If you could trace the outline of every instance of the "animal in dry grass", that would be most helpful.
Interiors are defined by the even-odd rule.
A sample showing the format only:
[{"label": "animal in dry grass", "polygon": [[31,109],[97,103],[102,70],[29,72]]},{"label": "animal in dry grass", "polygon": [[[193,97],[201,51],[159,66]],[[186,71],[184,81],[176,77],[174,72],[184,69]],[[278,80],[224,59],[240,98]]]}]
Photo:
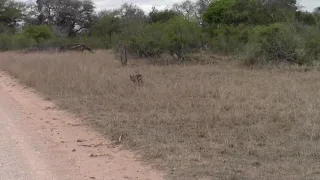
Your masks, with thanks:
[{"label": "animal in dry grass", "polygon": [[133,74],[135,75],[130,75],[130,79],[133,83],[141,85],[142,83],[143,85],[143,79],[141,74]]}]

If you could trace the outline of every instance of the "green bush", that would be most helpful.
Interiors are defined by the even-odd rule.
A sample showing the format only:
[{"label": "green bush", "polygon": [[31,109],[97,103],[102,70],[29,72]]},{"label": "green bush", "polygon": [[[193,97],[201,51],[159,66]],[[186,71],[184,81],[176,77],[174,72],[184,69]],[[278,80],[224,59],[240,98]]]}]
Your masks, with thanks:
[{"label": "green bush", "polygon": [[46,40],[51,38],[52,37],[52,33],[50,27],[46,25],[30,25],[25,27],[23,32],[24,36],[29,37],[27,38],[32,38],[37,42],[39,42],[44,39]]},{"label": "green bush", "polygon": [[129,43],[129,49],[134,52],[135,50],[140,56],[149,57],[159,57],[159,55],[163,52],[164,52],[166,44],[163,43],[164,28],[164,24],[162,23],[156,23],[145,26],[144,28],[141,32],[132,37],[130,42]]},{"label": "green bush", "polygon": [[36,44],[36,43],[33,39],[26,37],[21,34],[13,35],[2,34],[0,37],[0,50],[2,51],[15,50],[19,50],[30,47]]},{"label": "green bush", "polygon": [[241,25],[235,26],[221,25],[220,27],[213,31],[214,38],[213,36],[211,43],[211,47],[214,52],[228,54],[238,53],[242,51],[244,46],[248,41],[248,35],[250,27],[247,27],[243,24],[239,24]]},{"label": "green bush", "polygon": [[305,28],[303,33],[302,33],[304,40],[305,44],[305,48],[306,54],[311,55],[313,59],[318,60],[320,60],[319,58],[320,56],[320,32],[319,28],[315,27],[312,27],[310,26]]},{"label": "green bush", "polygon": [[195,52],[198,51],[205,42],[207,38],[206,34],[204,34],[200,26],[195,22],[190,22],[185,19],[182,17],[175,17],[164,24],[164,28],[163,32],[162,43],[168,52],[173,55],[174,54],[178,56],[178,58],[182,60],[187,53]]},{"label": "green bush", "polygon": [[13,44],[12,37],[6,34],[2,34],[1,36],[0,34],[0,50],[3,51],[11,50],[13,46]]},{"label": "green bush", "polygon": [[63,46],[72,44],[77,43],[84,43],[93,48],[98,49],[104,49],[109,46],[111,45],[109,44],[105,44],[105,41],[104,43],[103,39],[95,37],[88,37],[82,36],[84,37],[68,38],[58,37],[54,37],[48,40],[42,39],[38,42],[36,46],[40,48],[58,48]]},{"label": "green bush", "polygon": [[175,17],[165,22],[160,22],[146,25],[142,27],[140,31],[135,33],[130,36],[126,36],[121,34],[117,34],[113,36],[113,45],[117,48],[121,44],[126,44],[130,53],[135,53],[141,56],[151,58],[155,58],[160,57],[160,55],[164,53],[168,53],[178,59],[182,61],[188,53],[196,52],[208,41],[208,37],[202,30],[199,24],[192,22],[188,21],[182,17]]},{"label": "green bush", "polygon": [[98,49],[108,49],[112,47],[112,45],[110,41],[110,38],[106,37],[99,37],[87,36],[83,36],[75,39],[79,43],[84,43],[91,47],[91,48]]},{"label": "green bush", "polygon": [[19,34],[12,37],[12,49],[19,50],[30,47],[36,45],[36,41],[34,39],[26,37],[21,34]]},{"label": "green bush", "polygon": [[50,39],[43,39],[39,40],[37,44],[36,45],[37,47],[41,49],[42,48],[46,48],[44,49],[48,48],[48,49],[52,48],[56,48],[73,43],[74,43],[74,40],[71,38],[64,38],[58,37],[54,37]]},{"label": "green bush", "polygon": [[293,62],[298,64],[302,64],[309,61],[310,59],[305,51],[305,48],[303,38],[296,32],[296,28],[294,26],[287,24],[281,24],[277,23],[266,26],[257,26],[252,29],[250,33],[249,40],[245,48],[244,60],[246,64],[254,64],[258,63],[260,64],[280,62]]},{"label": "green bush", "polygon": [[172,10],[165,9],[165,10],[160,11],[154,8],[149,14],[150,21],[153,23],[160,22],[165,22],[177,16],[179,16],[179,12]]}]

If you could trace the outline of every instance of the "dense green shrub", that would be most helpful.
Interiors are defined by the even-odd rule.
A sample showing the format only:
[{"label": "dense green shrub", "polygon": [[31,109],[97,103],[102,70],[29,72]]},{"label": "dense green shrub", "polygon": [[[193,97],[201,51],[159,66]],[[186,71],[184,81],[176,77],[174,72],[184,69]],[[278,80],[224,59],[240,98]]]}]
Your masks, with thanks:
[{"label": "dense green shrub", "polygon": [[[98,40],[99,46],[99,48],[111,48],[112,44],[112,38],[113,34],[118,33],[120,32],[121,28],[121,24],[120,18],[115,16],[113,12],[106,12],[99,18],[98,19],[91,29],[91,30],[88,37],[87,36],[87,41],[90,41],[94,39]],[[92,44],[93,40],[92,42],[89,44]],[[91,37],[94,37],[92,38],[88,38]]]},{"label": "dense green shrub", "polygon": [[19,34],[12,37],[12,49],[19,50],[23,49],[36,45],[36,41],[34,39],[26,37],[21,34]]},{"label": "dense green shrub", "polygon": [[313,27],[309,26],[304,28],[304,32],[302,32],[302,35],[304,39],[305,47],[306,54],[307,54],[312,57],[312,58],[316,60],[320,60],[320,29],[316,27]]},{"label": "dense green shrub", "polygon": [[157,10],[154,7],[153,9],[149,14],[149,16],[151,23],[164,22],[165,22],[177,16],[179,16],[179,13],[173,10],[166,9],[161,11]]},{"label": "dense green shrub", "polygon": [[208,36],[203,32],[199,24],[194,22],[190,22],[182,17],[178,16],[171,19],[166,22],[160,22],[146,25],[139,31],[126,38],[120,34],[114,35],[114,44],[122,43],[127,45],[129,52],[133,53],[137,53],[138,55],[150,58],[160,57],[161,53],[168,53],[180,60],[183,60],[186,54],[194,52],[199,51],[206,42],[208,40]]},{"label": "dense green shrub", "polygon": [[45,39],[50,39],[52,37],[52,33],[50,27],[46,25],[29,25],[24,28],[24,33],[23,31],[24,36],[29,37],[27,38],[32,38],[37,42],[41,42],[39,41]]},{"label": "dense green shrub", "polygon": [[110,38],[106,37],[99,37],[87,36],[83,36],[81,37],[75,38],[75,41],[79,43],[84,43],[91,47],[91,48],[98,49],[108,49],[112,47],[112,45],[110,41]]},{"label": "dense green shrub", "polygon": [[248,42],[249,34],[250,27],[245,26],[244,24],[239,24],[241,25],[235,26],[221,25],[220,27],[213,31],[214,36],[212,39],[211,44],[211,48],[214,52],[228,54],[238,53],[242,51],[245,44]]},{"label": "dense green shrub", "polygon": [[71,38],[64,38],[58,37],[54,37],[52,38],[47,40],[43,39],[42,39],[34,46],[37,46],[39,48],[56,48],[66,45],[70,44],[75,43],[75,40]]},{"label": "dense green shrub", "polygon": [[91,47],[95,49],[103,49],[107,48],[111,46],[111,44],[107,43],[101,38],[94,37],[90,37],[82,36],[83,37],[68,38],[58,37],[54,37],[48,40],[42,39],[36,44],[33,45],[39,48],[43,48],[47,49],[54,48],[58,48],[67,45],[69,45],[77,43],[84,43]]},{"label": "dense green shrub", "polygon": [[167,22],[164,26],[162,42],[165,46],[167,51],[171,54],[175,54],[177,55],[179,59],[183,59],[186,54],[191,52],[198,51],[204,43],[206,39],[206,35],[203,33],[201,28],[198,24],[194,22],[190,22],[185,19],[181,17],[175,17]]},{"label": "dense green shrub", "polygon": [[262,63],[262,64],[267,63],[281,62],[285,61],[292,62],[299,64],[306,62],[311,59],[306,55],[305,48],[303,38],[296,32],[296,28],[294,26],[287,24],[281,24],[277,23],[267,26],[257,26],[252,29],[250,33],[249,40],[245,48],[245,55],[244,57],[245,63],[249,64]]},{"label": "dense green shrub", "polygon": [[0,37],[0,50],[2,51],[15,50],[19,50],[33,46],[37,43],[31,38],[26,37],[21,34],[11,35],[6,34],[2,34]]},{"label": "dense green shrub", "polygon": [[131,41],[129,42],[129,46],[131,50],[136,51],[140,56],[149,57],[159,57],[161,53],[163,53],[165,50],[166,45],[163,40],[164,36],[164,24],[162,23],[156,23],[145,26],[141,32],[136,34],[136,35],[131,37]]},{"label": "dense green shrub", "polygon": [[10,37],[10,36],[6,34],[2,34],[1,36],[0,34],[0,50],[2,51],[6,51],[12,49],[13,49],[12,37]]}]

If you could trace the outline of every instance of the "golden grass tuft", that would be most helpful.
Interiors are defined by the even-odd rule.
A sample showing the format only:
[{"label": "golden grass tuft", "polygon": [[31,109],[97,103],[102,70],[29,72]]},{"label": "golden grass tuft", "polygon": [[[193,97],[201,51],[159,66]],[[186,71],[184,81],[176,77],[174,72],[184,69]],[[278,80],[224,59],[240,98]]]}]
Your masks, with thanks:
[{"label": "golden grass tuft", "polygon": [[[149,65],[136,61],[124,68],[111,54],[105,52],[99,52],[95,54],[83,53],[49,54],[39,53],[32,54],[0,53],[0,68],[18,78],[27,85],[33,87],[63,108],[73,112],[94,125],[102,133],[114,140],[118,140],[122,134],[122,142],[126,148],[131,148],[141,155],[146,162],[156,163],[158,167],[166,171],[168,179],[247,179],[251,180],[284,179],[315,179],[320,177],[320,73],[315,70],[304,72],[282,68],[274,69],[248,69],[220,61],[212,65],[180,65],[163,66]],[[129,74],[138,72],[144,75],[144,86],[136,86],[129,80]]]}]

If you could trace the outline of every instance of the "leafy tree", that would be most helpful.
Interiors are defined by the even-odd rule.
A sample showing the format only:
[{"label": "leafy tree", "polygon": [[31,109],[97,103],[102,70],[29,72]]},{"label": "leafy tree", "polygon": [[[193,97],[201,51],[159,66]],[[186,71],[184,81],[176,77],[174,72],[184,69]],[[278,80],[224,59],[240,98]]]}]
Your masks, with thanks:
[{"label": "leafy tree", "polygon": [[316,25],[317,21],[316,16],[313,14],[308,12],[298,11],[295,13],[295,17],[297,21],[303,23],[303,24],[312,25]]},{"label": "leafy tree", "polygon": [[[62,0],[64,1],[58,0],[37,0],[32,9],[31,13],[29,13],[33,15],[33,22],[36,24],[46,24],[54,26],[56,30],[56,34],[60,34],[65,35],[71,37],[75,36],[78,32],[89,29],[92,25],[95,19],[93,2],[90,0]],[[57,32],[58,29],[61,32]]]},{"label": "leafy tree", "polygon": [[257,26],[252,29],[250,33],[251,35],[249,42],[246,46],[246,55],[244,60],[249,64],[262,63],[275,63],[282,62],[286,61],[298,64],[306,63],[310,59],[306,55],[303,42],[301,41],[301,37],[297,35],[295,27],[289,24],[280,23],[276,23],[268,26]]},{"label": "leafy tree", "polygon": [[150,21],[153,23],[160,22],[165,22],[179,15],[179,13],[173,10],[166,9],[161,11],[158,10],[153,7],[152,11],[149,14]]},{"label": "leafy tree", "polygon": [[212,50],[218,53],[230,54],[237,53],[241,52],[243,50],[243,46],[248,43],[249,34],[249,30],[253,27],[247,26],[245,24],[241,24],[236,26],[224,25],[220,25],[219,28],[213,29],[213,33],[215,36],[211,41]]},{"label": "leafy tree", "polygon": [[320,19],[320,7],[318,7],[313,10],[313,14],[317,21],[317,23]]},{"label": "leafy tree", "polygon": [[8,31],[9,30],[11,32],[15,32],[16,28],[18,25],[18,23],[22,21],[24,16],[24,10],[25,6],[24,4],[20,2],[16,2],[12,0],[0,0],[0,33],[3,33]]},{"label": "leafy tree", "polygon": [[128,45],[130,51],[135,52],[139,55],[143,57],[154,58],[159,58],[162,53],[169,53],[174,57],[181,61],[185,60],[186,55],[193,52],[199,51],[207,39],[205,35],[202,31],[201,26],[196,22],[191,22],[186,19],[182,16],[177,16],[167,21],[154,23],[141,27],[139,33],[132,34],[129,38]]},{"label": "leafy tree", "polygon": [[116,12],[112,11],[102,11],[104,12],[100,12],[97,19],[95,23],[92,27],[90,31],[89,35],[96,37],[99,37],[108,42],[105,43],[110,43],[111,41],[112,35],[116,33],[120,33],[121,32],[120,25],[121,27],[120,21],[120,17],[117,16]]},{"label": "leafy tree", "polygon": [[121,19],[127,23],[127,21],[136,21],[136,22],[140,21],[140,22],[145,20],[146,18],[146,16],[143,10],[141,9],[136,5],[132,3],[123,3],[120,8],[115,10],[116,15],[120,17]]},{"label": "leafy tree", "polygon": [[132,37],[139,33],[141,33],[141,29],[145,26],[147,22],[147,18],[143,10],[141,9],[137,6],[133,4],[125,3],[120,8],[116,10],[118,18],[119,16],[120,18],[120,36],[117,36],[119,37],[114,39],[118,42],[113,42],[116,44],[128,44]]},{"label": "leafy tree", "polygon": [[163,37],[163,35],[164,25],[168,23],[163,23],[159,22],[161,23],[153,23],[148,25],[144,27],[142,31],[131,38],[131,40],[129,44],[131,48],[132,48],[137,52],[139,56],[144,57],[149,57],[147,58],[154,57],[159,57],[162,52],[163,54],[165,46],[162,41]]},{"label": "leafy tree", "polygon": [[202,31],[200,25],[195,22],[190,22],[182,17],[176,17],[167,22],[164,27],[163,34],[164,37],[162,39],[164,45],[165,43],[166,51],[167,51],[172,55],[177,55],[180,60],[184,59],[186,54],[195,51],[199,50],[206,38]]},{"label": "leafy tree", "polygon": [[217,1],[215,0],[198,0],[195,2],[193,2],[189,0],[182,1],[184,2],[174,4],[172,9],[180,14],[182,14],[187,20],[192,21],[197,21],[198,23],[203,25],[204,24],[202,16],[207,9],[211,2]]},{"label": "leafy tree", "polygon": [[234,0],[218,0],[211,3],[203,15],[205,22],[212,24],[220,24],[237,25],[242,23],[259,25],[264,24],[270,24],[278,22],[285,22],[293,19],[297,8],[295,0]]},{"label": "leafy tree", "polygon": [[216,0],[199,0],[196,2],[197,12],[197,16],[198,20],[200,23],[200,24],[204,25],[203,16],[203,15],[207,9],[209,7],[210,3],[214,2]]},{"label": "leafy tree", "polygon": [[297,4],[297,0],[258,0],[258,3],[264,6],[275,7],[276,7],[289,10],[296,10],[298,9]]},{"label": "leafy tree", "polygon": [[235,4],[236,1],[234,0],[221,0],[211,3],[207,10],[203,15],[203,18],[207,23],[212,24],[212,23],[219,24],[224,23],[222,24],[227,24],[229,23],[226,19],[228,15],[232,13],[232,9]]},{"label": "leafy tree", "polygon": [[186,0],[181,3],[177,3],[173,5],[173,10],[174,10],[183,15],[184,15],[185,18],[189,21],[196,20],[197,18],[197,12],[196,3],[193,2],[189,0]]},{"label": "leafy tree", "polygon": [[320,7],[316,7],[313,11],[313,14],[320,14]]},{"label": "leafy tree", "polygon": [[195,22],[191,22],[184,18],[180,16],[176,16],[168,21],[161,23],[156,23],[146,26],[140,33],[135,35],[130,42],[132,42],[138,51],[142,51],[142,54],[146,55],[147,57],[158,56],[162,53],[166,52],[179,59],[180,60],[184,60],[186,54],[199,50],[202,46],[206,38],[199,24]]},{"label": "leafy tree", "polygon": [[25,36],[33,39],[38,43],[39,43],[41,39],[50,39],[52,37],[52,33],[50,29],[47,25],[31,25],[26,27],[25,26],[23,33]]}]

